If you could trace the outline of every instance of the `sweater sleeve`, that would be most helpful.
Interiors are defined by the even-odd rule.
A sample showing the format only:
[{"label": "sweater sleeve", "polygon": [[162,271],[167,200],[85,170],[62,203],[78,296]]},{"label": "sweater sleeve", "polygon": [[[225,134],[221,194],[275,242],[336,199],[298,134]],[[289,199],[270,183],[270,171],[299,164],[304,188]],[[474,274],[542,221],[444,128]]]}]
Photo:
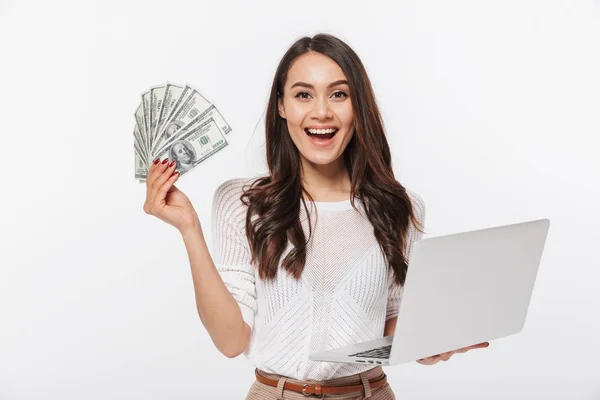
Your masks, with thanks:
[{"label": "sweater sleeve", "polygon": [[217,189],[213,197],[212,213],[213,261],[224,283],[239,305],[243,319],[252,330],[257,309],[255,278],[254,271],[250,262],[250,251],[245,232],[245,209],[239,198],[240,192],[238,186],[234,180],[230,180],[221,184]]},{"label": "sweater sleeve", "polygon": [[[393,275],[390,275],[386,313],[386,321],[397,316],[404,289],[404,285],[400,286],[394,282]],[[424,200],[416,193],[407,190],[412,203],[414,212],[417,219],[424,226],[425,216],[425,207]],[[405,256],[408,264],[414,243],[422,238],[423,233],[419,231],[410,223],[405,254]]]}]

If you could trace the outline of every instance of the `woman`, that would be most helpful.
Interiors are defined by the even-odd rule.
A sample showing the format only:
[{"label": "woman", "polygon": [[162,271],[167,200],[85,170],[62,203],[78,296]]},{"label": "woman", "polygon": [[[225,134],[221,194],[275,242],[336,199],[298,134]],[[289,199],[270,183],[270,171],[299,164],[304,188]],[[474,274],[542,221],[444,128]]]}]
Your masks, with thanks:
[{"label": "woman", "polygon": [[[232,179],[220,184],[213,197],[213,217],[214,259],[209,254],[198,218],[188,198],[173,185],[178,176],[173,163],[154,161],[147,179],[147,198],[143,209],[180,229],[190,259],[199,315],[217,348],[229,358],[244,353],[255,366],[256,379],[246,399],[301,399],[307,396],[344,399],[395,399],[394,394],[381,367],[370,364],[332,363],[309,360],[309,354],[393,334],[412,244],[423,234],[424,203],[417,194],[404,188],[394,177],[389,147],[369,79],[359,58],[346,43],[330,35],[321,34],[297,40],[284,55],[275,74],[266,115],[266,141],[268,174],[250,179]],[[481,344],[419,360],[423,364],[434,364],[458,352],[487,345]]]}]

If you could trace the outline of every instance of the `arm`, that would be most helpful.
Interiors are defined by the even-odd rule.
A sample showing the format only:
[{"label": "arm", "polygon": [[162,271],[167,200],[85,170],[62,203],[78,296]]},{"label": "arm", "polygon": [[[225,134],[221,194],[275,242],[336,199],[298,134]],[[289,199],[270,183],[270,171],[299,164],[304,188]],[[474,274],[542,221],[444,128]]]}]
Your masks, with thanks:
[{"label": "arm", "polygon": [[395,317],[388,319],[385,323],[384,332],[384,336],[393,336],[395,332],[396,323],[397,321],[397,317]]},{"label": "arm", "polygon": [[193,279],[197,310],[201,320],[218,350],[229,358],[235,357],[243,352],[249,344],[251,329],[243,319],[239,306],[231,293],[224,284],[209,252],[201,227],[199,223],[193,227],[182,233],[183,238],[188,255]]},{"label": "arm", "polygon": [[[393,275],[390,274],[389,278],[388,299],[386,310],[386,320],[384,330],[384,336],[389,336],[394,335],[399,307],[400,302],[403,295],[404,287],[396,284],[393,279]],[[425,216],[425,204],[423,198],[414,192],[408,191],[409,196],[411,200],[416,217],[420,224],[424,226]],[[406,247],[405,248],[405,254],[408,264],[410,261],[410,256],[414,243],[422,238],[423,233],[415,229],[415,227],[411,224],[409,228]]]}]

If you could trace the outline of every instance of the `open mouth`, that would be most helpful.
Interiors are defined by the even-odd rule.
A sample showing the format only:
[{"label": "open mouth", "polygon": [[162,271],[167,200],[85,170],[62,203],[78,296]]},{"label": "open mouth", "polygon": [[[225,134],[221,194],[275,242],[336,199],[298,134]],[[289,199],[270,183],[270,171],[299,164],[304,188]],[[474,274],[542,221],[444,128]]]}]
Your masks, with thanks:
[{"label": "open mouth", "polygon": [[338,130],[337,128],[327,129],[310,129],[306,128],[304,129],[306,134],[313,139],[320,140],[328,140],[334,137]]}]

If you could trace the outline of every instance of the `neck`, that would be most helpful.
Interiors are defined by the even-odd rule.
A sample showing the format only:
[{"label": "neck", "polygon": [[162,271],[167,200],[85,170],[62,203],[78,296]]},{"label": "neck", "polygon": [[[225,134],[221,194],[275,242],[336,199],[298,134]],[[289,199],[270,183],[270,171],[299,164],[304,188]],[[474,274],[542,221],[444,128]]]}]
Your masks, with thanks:
[{"label": "neck", "polygon": [[302,167],[302,182],[304,187],[315,201],[338,201],[350,199],[351,181],[347,171],[343,163],[343,159],[341,157],[335,162],[327,165],[317,164],[304,160]]}]

